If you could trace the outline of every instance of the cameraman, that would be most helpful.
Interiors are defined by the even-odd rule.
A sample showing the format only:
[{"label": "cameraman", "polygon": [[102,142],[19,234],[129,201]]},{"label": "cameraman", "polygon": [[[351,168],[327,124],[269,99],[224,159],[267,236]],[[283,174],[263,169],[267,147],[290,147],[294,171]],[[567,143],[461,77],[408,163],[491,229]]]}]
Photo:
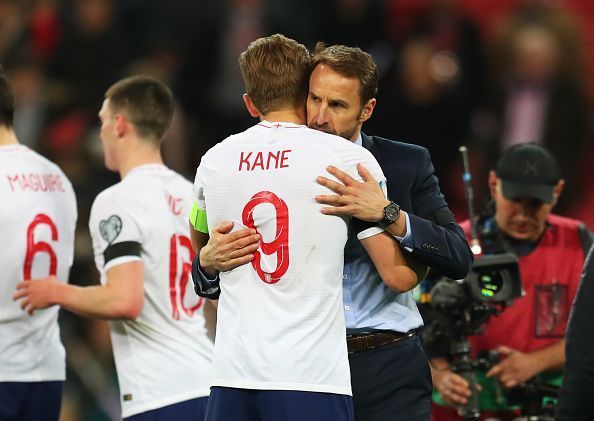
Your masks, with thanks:
[{"label": "cameraman", "polygon": [[[519,144],[508,148],[503,154],[496,167],[489,175],[489,186],[495,211],[479,220],[478,232],[485,254],[511,252],[518,256],[524,294],[498,316],[493,317],[485,325],[484,333],[469,338],[473,352],[496,350],[500,361],[485,373],[476,373],[480,391],[479,404],[483,415],[489,414],[506,419],[516,413],[503,396],[502,388],[516,387],[542,373],[546,373],[550,380],[559,382],[561,370],[565,361],[564,336],[568,315],[578,284],[586,253],[593,241],[591,232],[579,221],[551,214],[564,186],[556,160],[543,148],[534,144]],[[434,389],[433,421],[457,419],[456,410],[445,406],[464,405],[471,394],[468,382],[451,370],[446,358],[432,358],[431,363]],[[462,225],[468,237],[470,223],[466,220]]]}]

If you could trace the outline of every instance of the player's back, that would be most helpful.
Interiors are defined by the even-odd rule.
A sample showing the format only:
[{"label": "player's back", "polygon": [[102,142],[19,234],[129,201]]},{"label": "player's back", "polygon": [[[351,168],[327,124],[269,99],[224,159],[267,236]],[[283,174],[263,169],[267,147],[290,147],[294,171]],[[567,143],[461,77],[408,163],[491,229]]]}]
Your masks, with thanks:
[{"label": "player's back", "polygon": [[0,236],[4,245],[0,258],[0,372],[0,381],[34,381],[63,380],[65,376],[65,352],[60,340],[58,322],[58,306],[36,311],[32,317],[21,309],[19,303],[12,300],[18,282],[27,279],[44,277],[54,275],[63,282],[67,281],[73,258],[74,244],[74,232],[77,218],[76,201],[71,183],[57,166],[37,153],[22,145],[0,146],[0,224],[2,228]]},{"label": "player's back", "polygon": [[343,250],[347,237],[347,221],[338,217],[323,215],[313,197],[329,192],[315,182],[316,177],[325,173],[329,164],[354,174],[356,163],[363,162],[378,179],[382,177],[378,164],[366,150],[338,137],[291,124],[263,122],[240,134],[230,137],[207,153],[200,164],[195,185],[199,198],[203,195],[210,230],[224,220],[232,220],[241,225],[257,228],[262,237],[261,246],[252,263],[221,274],[221,293],[218,310],[217,338],[213,360],[214,385],[258,389],[306,390],[350,395],[349,373],[346,352],[342,289]]},{"label": "player's back", "polygon": [[96,262],[104,283],[107,270],[116,265],[133,259],[123,251],[121,257],[111,258],[108,249],[127,248],[132,243],[140,244],[140,257],[144,270],[144,304],[139,316],[134,320],[116,320],[110,322],[114,354],[122,397],[122,408],[124,417],[181,401],[207,395],[212,353],[212,340],[207,336],[204,312],[204,300],[194,294],[190,275],[193,252],[189,236],[188,216],[192,201],[192,184],[180,175],[162,165],[154,164],[135,167],[123,180],[100,194],[93,205],[89,226],[92,235]]}]

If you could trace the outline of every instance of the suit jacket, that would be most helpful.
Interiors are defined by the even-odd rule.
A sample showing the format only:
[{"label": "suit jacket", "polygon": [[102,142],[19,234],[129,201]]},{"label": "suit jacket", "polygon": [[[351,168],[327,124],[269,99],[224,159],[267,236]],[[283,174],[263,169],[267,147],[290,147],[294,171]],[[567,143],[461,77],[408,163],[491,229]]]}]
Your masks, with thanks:
[{"label": "suit jacket", "polygon": [[555,419],[561,421],[569,421],[590,420],[594,419],[594,407],[591,402],[594,395],[594,325],[592,321],[594,317],[594,309],[592,305],[594,301],[594,246],[588,254],[576,296],[572,308],[565,338],[566,361],[563,376],[563,382],[560,390],[555,413]]},{"label": "suit jacket", "polygon": [[368,136],[362,133],[363,146],[372,153],[380,165],[387,180],[388,198],[398,204],[409,216],[412,233],[412,254],[419,262],[432,268],[453,279],[465,278],[471,268],[473,257],[463,232],[455,220],[440,189],[429,152],[426,148],[419,146],[390,140],[374,136]]}]

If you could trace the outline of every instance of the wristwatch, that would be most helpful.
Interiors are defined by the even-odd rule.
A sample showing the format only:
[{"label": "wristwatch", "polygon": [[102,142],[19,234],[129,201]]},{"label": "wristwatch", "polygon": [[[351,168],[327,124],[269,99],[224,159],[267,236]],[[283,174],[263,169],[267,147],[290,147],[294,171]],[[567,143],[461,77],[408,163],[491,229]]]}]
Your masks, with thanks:
[{"label": "wristwatch", "polygon": [[400,215],[400,206],[395,203],[391,201],[384,209],[384,214],[383,219],[378,222],[381,227],[385,228],[391,224],[399,219]]}]

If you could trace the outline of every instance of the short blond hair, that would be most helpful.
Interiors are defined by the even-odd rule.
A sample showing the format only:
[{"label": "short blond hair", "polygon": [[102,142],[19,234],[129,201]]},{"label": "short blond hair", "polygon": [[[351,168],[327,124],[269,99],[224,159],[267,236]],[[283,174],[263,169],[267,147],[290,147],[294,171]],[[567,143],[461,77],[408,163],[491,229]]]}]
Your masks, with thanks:
[{"label": "short blond hair", "polygon": [[310,55],[306,47],[280,34],[276,34],[271,36],[258,39],[252,42],[246,50],[239,56],[239,64],[246,89],[246,92],[259,112],[263,115],[288,107],[296,108],[304,104],[307,97],[310,63]]}]

